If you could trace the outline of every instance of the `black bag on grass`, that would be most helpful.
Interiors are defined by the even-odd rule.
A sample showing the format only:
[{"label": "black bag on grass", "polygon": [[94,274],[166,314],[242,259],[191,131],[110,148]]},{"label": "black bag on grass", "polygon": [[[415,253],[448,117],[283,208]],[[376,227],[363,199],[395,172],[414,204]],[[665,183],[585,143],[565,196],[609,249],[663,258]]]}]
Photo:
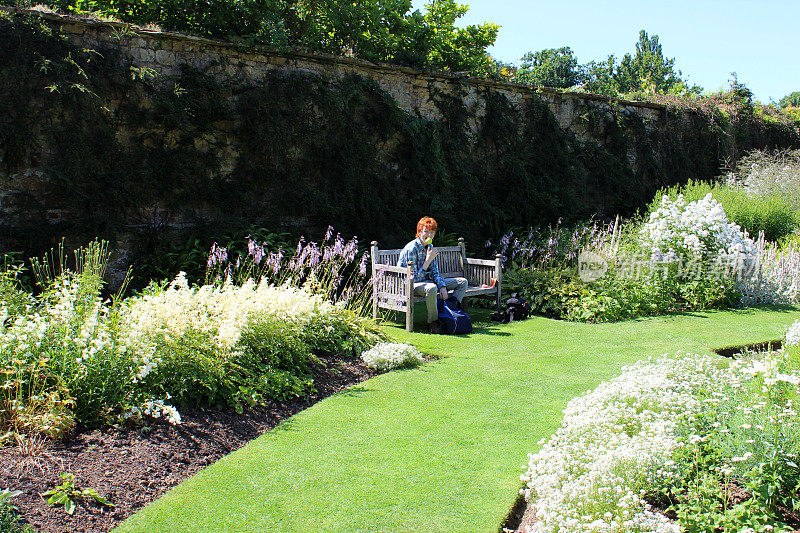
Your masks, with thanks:
[{"label": "black bag on grass", "polygon": [[495,313],[492,315],[491,320],[498,322],[505,323],[527,319],[531,313],[530,305],[515,292],[506,302],[506,307],[504,311]]},{"label": "black bag on grass", "polygon": [[506,302],[506,314],[507,312],[509,322],[527,319],[530,315],[531,311],[530,305],[515,292]]}]

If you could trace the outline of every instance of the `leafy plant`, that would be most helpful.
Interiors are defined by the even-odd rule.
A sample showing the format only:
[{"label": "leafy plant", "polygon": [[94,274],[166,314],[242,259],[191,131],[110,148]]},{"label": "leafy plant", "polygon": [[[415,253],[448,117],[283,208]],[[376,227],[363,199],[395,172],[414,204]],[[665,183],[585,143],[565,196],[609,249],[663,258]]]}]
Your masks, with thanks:
[{"label": "leafy plant", "polygon": [[76,506],[76,502],[83,502],[94,501],[102,505],[110,507],[115,507],[109,501],[97,493],[96,489],[90,488],[82,488],[77,486],[75,475],[63,471],[59,476],[63,479],[63,483],[41,494],[44,497],[48,497],[47,504],[56,506],[63,505],[66,513],[70,515],[74,513]]},{"label": "leafy plant", "polygon": [[35,530],[29,525],[22,526],[19,522],[20,517],[18,508],[11,503],[12,499],[22,494],[20,490],[12,490],[5,488],[0,493],[0,532],[7,533],[35,533]]}]

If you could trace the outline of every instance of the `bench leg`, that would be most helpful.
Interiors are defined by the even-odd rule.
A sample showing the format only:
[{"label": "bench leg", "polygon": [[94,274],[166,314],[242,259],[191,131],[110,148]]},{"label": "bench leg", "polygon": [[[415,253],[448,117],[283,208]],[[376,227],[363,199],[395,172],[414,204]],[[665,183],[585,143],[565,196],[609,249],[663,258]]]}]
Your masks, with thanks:
[{"label": "bench leg", "polygon": [[412,333],[413,327],[414,290],[413,273],[413,262],[411,262],[408,267],[408,271],[406,277],[404,290],[406,297],[407,304],[406,311],[406,330]]}]

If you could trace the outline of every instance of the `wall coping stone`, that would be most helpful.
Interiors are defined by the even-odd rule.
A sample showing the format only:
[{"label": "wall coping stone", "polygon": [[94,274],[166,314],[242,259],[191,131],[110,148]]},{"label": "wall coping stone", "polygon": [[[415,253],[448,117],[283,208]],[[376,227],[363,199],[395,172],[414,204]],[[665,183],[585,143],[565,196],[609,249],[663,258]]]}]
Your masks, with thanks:
[{"label": "wall coping stone", "polygon": [[569,92],[547,87],[535,87],[523,84],[497,81],[479,77],[471,76],[467,73],[459,73],[423,71],[399,65],[384,63],[374,63],[363,59],[302,50],[280,51],[263,46],[253,45],[245,45],[229,41],[208,38],[173,32],[160,31],[143,28],[130,23],[102,20],[92,17],[81,17],[42,11],[37,9],[0,6],[0,12],[35,15],[43,19],[61,24],[83,25],[89,28],[99,28],[120,29],[142,35],[165,40],[189,42],[202,45],[233,49],[267,56],[291,59],[300,59],[326,64],[354,66],[369,70],[393,73],[402,73],[421,78],[428,78],[434,81],[439,80],[451,83],[467,83],[471,85],[520,93],[541,93],[556,96],[618,104],[624,106],[645,108],[663,111],[667,109],[666,105],[649,102],[633,101],[597,94],[578,92]]}]

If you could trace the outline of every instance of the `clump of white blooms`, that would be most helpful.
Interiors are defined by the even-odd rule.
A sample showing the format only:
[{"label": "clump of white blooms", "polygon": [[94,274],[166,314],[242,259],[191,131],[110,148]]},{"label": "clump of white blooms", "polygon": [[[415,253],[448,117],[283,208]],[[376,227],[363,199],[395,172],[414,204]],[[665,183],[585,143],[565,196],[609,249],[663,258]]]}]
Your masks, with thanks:
[{"label": "clump of white blooms", "polygon": [[165,418],[170,424],[177,425],[181,424],[181,417],[177,409],[171,405],[167,405],[161,400],[149,400],[139,407],[134,406],[127,410],[123,415],[123,419],[138,418],[144,416],[148,416],[154,418]]},{"label": "clump of white blooms", "polygon": [[5,305],[0,303],[0,363],[13,362],[17,371],[36,364],[56,368],[70,391],[73,387],[101,396],[106,377],[111,374],[126,396],[114,399],[124,404],[138,406],[127,412],[127,418],[145,415],[165,418],[172,423],[180,423],[180,415],[174,407],[156,399],[142,400],[149,397],[152,386],[158,382],[160,366],[167,354],[173,356],[187,339],[212,348],[215,355],[223,359],[238,353],[243,332],[259,320],[278,320],[313,349],[341,353],[343,349],[357,355],[366,347],[372,345],[383,336],[371,320],[357,316],[342,305],[333,304],[312,289],[270,285],[266,279],[259,282],[248,280],[241,287],[230,284],[190,287],[183,272],[165,289],[153,285],[140,295],[112,304],[97,297],[99,290],[91,277],[68,273],[53,282],[51,289],[37,306],[11,317]]},{"label": "clump of white blooms", "polygon": [[530,531],[540,533],[564,530],[573,532],[606,531],[611,532],[638,531],[679,532],[680,528],[665,517],[651,510],[641,497],[648,479],[655,476],[678,443],[675,433],[678,415],[686,409],[698,408],[699,401],[692,396],[693,387],[705,384],[715,374],[717,360],[710,357],[661,358],[639,362],[623,370],[622,375],[571,401],[565,410],[562,425],[538,453],[529,455],[528,471],[520,478],[528,484],[523,494],[533,505],[538,521]]},{"label": "clump of white blooms", "polygon": [[[361,338],[369,335],[359,328],[362,321],[340,305],[333,304],[322,295],[305,288],[299,288],[288,285],[274,286],[265,278],[258,282],[250,279],[240,286],[227,283],[221,286],[209,285],[190,288],[182,271],[167,289],[128,299],[122,317],[127,341],[137,347],[136,352],[140,354],[140,365],[137,379],[142,379],[157,368],[159,360],[154,354],[154,346],[163,342],[169,343],[190,335],[205,337],[221,352],[231,352],[235,350],[245,328],[254,320],[264,317],[273,317],[291,326],[298,334],[323,346],[327,338],[345,335],[351,338]],[[359,345],[352,346],[358,351]]]},{"label": "clump of white blooms", "polygon": [[276,316],[297,326],[298,330],[311,323],[333,326],[340,308],[327,301],[320,295],[287,285],[275,287],[264,280],[258,284],[251,279],[240,286],[227,283],[221,286],[205,285],[199,288],[190,287],[182,271],[166,290],[130,299],[124,318],[129,339],[148,339],[163,338],[170,341],[192,333],[208,334],[218,348],[232,349],[239,340],[243,330],[252,317],[260,314]]},{"label": "clump of white blooms", "polygon": [[649,219],[640,230],[640,242],[651,254],[652,260],[670,262],[700,258],[704,260],[723,259],[727,261],[740,256],[752,257],[755,251],[755,243],[738,225],[729,221],[721,204],[709,193],[703,199],[687,203],[680,194],[674,202],[666,194],[662,197],[661,206],[651,214]]},{"label": "clump of white blooms", "polygon": [[784,347],[789,347],[800,346],[800,319],[788,327],[785,336]]},{"label": "clump of white blooms", "polygon": [[[560,427],[538,453],[530,454],[526,472],[521,478],[527,485],[522,492],[533,508],[537,521],[527,529],[528,533],[585,532],[680,532],[682,527],[648,505],[644,498],[677,481],[676,453],[683,448],[703,442],[712,443],[725,458],[723,469],[726,475],[736,476],[767,460],[766,455],[772,451],[795,458],[800,450],[800,425],[791,398],[800,390],[800,374],[789,353],[779,351],[733,361],[726,369],[719,357],[702,355],[663,356],[642,361],[623,369],[622,375],[569,402]],[[789,351],[800,343],[800,320],[787,329],[785,344]]]},{"label": "clump of white blooms", "polygon": [[422,355],[414,346],[403,343],[380,343],[372,348],[362,353],[361,358],[364,363],[371,368],[381,371],[391,370],[395,368],[404,367],[416,366],[420,364],[424,361]]}]

